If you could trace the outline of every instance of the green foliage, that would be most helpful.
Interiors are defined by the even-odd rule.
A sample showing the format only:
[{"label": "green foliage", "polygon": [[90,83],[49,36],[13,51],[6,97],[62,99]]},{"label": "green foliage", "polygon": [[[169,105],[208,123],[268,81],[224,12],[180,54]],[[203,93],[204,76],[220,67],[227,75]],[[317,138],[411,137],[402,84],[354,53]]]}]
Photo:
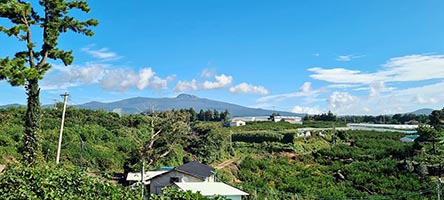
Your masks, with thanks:
[{"label": "green foliage", "polygon": [[60,166],[38,166],[31,168],[18,165],[11,166],[8,166],[0,176],[0,199],[139,199],[134,192],[120,186],[116,186],[106,182],[101,182],[81,171],[77,168],[72,168]]},{"label": "green foliage", "polygon": [[209,110],[204,111],[202,108],[199,112],[195,114],[195,112],[195,111],[190,109],[189,111],[192,116],[196,115],[195,116],[197,117],[194,119],[201,121],[209,121],[216,122],[221,121],[225,122],[228,121],[229,114],[228,110],[225,110],[219,113],[219,111],[215,109],[213,111]]},{"label": "green foliage", "polygon": [[224,130],[219,123],[205,123],[201,122],[194,125],[193,130],[196,136],[190,148],[190,152],[194,155],[196,155],[199,160],[204,163],[212,163],[225,157],[228,156],[231,151],[230,141],[230,137],[229,133]]},{"label": "green foliage", "polygon": [[253,143],[272,142],[280,142],[284,139],[284,135],[274,132],[264,131],[259,131],[257,132],[244,132],[233,134],[232,137],[233,142],[246,142]]},{"label": "green foliage", "polygon": [[[412,199],[437,198],[435,193],[424,196],[423,191],[433,191],[434,185],[433,181],[427,177],[420,178],[417,174],[424,176],[427,172],[427,167],[416,166],[415,172],[401,171],[398,166],[400,161],[408,157],[407,151],[411,151],[411,145],[398,141],[404,135],[400,133],[363,131],[348,131],[346,134],[349,140],[355,141],[351,144],[344,143],[318,150],[311,155],[306,155],[285,157],[273,155],[252,156],[246,158],[240,163],[237,177],[241,182],[236,186],[249,192],[249,199],[293,199],[296,193],[300,199],[337,199],[350,198],[391,199],[395,198]],[[296,140],[296,144],[301,144],[302,140]],[[304,141],[304,146],[312,139]]]},{"label": "green foliage", "polygon": [[327,112],[329,113],[325,113],[313,115],[307,115],[304,117],[304,121],[332,121],[332,122],[336,121],[336,115],[335,115],[330,111]]},{"label": "green foliage", "polygon": [[151,195],[149,199],[152,200],[226,200],[227,198],[220,196],[210,197],[206,197],[204,196],[199,192],[194,193],[190,191],[183,191],[176,187],[166,187],[162,190],[163,194],[161,195]]},{"label": "green foliage", "polygon": [[[197,159],[208,163],[227,158],[233,154],[229,141],[230,137],[227,129],[222,128],[220,123],[196,123],[191,131],[187,113],[177,110],[150,114],[150,116],[142,115],[136,115],[120,116],[114,113],[73,108],[69,107],[66,112],[65,125],[61,154],[61,162],[83,167],[94,170],[107,171],[131,171],[140,169],[141,158],[145,157],[147,162],[147,168],[153,169],[164,166],[178,166],[188,161]],[[5,163],[12,160],[21,159],[20,150],[24,145],[19,142],[23,136],[24,129],[21,125],[26,108],[12,108],[0,109],[0,149],[0,162]],[[42,109],[42,122],[41,139],[42,156],[45,161],[54,162],[57,149],[58,136],[60,129],[61,109],[47,109]],[[153,133],[157,135],[152,139]]]},{"label": "green foliage", "polygon": [[[7,28],[0,25],[0,31],[11,37],[16,37],[19,41],[24,43],[24,51],[17,52],[12,59],[8,57],[0,58],[0,81],[5,79],[13,86],[21,86],[25,85],[26,92],[28,97],[27,102],[27,109],[24,119],[25,133],[23,139],[22,157],[24,162],[29,164],[33,164],[41,158],[39,142],[40,138],[39,134],[41,117],[39,80],[43,79],[44,74],[51,68],[51,64],[47,63],[47,59],[60,60],[66,65],[72,64],[73,60],[72,51],[67,51],[58,49],[58,40],[61,33],[71,31],[89,36],[94,34],[88,27],[99,25],[97,20],[91,19],[85,21],[81,21],[69,15],[69,11],[73,9],[78,9],[86,13],[90,10],[86,1],[44,0],[34,3],[11,0],[3,0],[0,4],[0,18],[4,18],[10,21],[11,27]],[[36,49],[36,42],[32,40],[32,32],[39,28],[43,33],[43,39],[41,48]],[[38,12],[42,9],[42,13]]]},{"label": "green foliage", "polygon": [[[444,137],[444,130],[438,129],[440,128],[436,128],[429,126],[420,126],[417,128],[418,134],[421,136],[415,140],[416,143],[425,142],[432,142],[433,148],[433,153],[436,154],[437,154],[437,150],[436,143],[440,141],[438,140],[443,138],[441,137]],[[439,127],[441,125],[437,124],[439,125],[435,125],[435,127]]]},{"label": "green foliage", "polygon": [[396,114],[392,116],[388,115],[384,115],[372,116],[368,115],[360,116],[344,116],[338,117],[338,121],[344,122],[347,123],[362,123],[383,124],[401,124],[410,123],[417,124],[417,123],[421,124],[425,124],[429,122],[429,117],[426,115],[417,115],[409,113],[405,114]]},{"label": "green foliage", "polygon": [[254,131],[278,131],[294,129],[302,127],[301,125],[297,125],[286,122],[247,122],[247,126],[233,127],[228,128],[234,132]]},{"label": "green foliage", "polygon": [[444,130],[444,108],[441,110],[435,110],[429,115],[430,125],[432,126],[438,131]]},{"label": "green foliage", "polygon": [[[144,152],[151,157],[167,154],[158,158],[148,167],[152,169],[163,166],[177,166],[185,162],[196,159],[206,163],[213,163],[231,158],[235,154],[239,161],[219,170],[217,176],[219,180],[234,181],[236,186],[250,194],[246,199],[293,199],[296,193],[300,199],[333,198],[412,199],[435,198],[436,194],[431,190],[434,184],[429,177],[433,175],[438,175],[444,160],[440,155],[432,155],[424,151],[422,156],[417,156],[416,151],[425,145],[399,142],[404,133],[363,131],[336,131],[337,141],[335,145],[331,145],[330,140],[333,134],[329,131],[322,136],[315,134],[307,138],[297,136],[297,128],[302,126],[283,122],[253,123],[244,127],[224,128],[217,122],[200,122],[190,123],[190,117],[187,113],[178,110],[140,115],[119,116],[113,113],[69,108],[67,112],[61,162],[65,164],[81,166],[85,168],[104,171],[130,171],[139,170],[141,154],[136,148],[144,149],[146,145],[151,145],[151,136],[155,133],[159,133],[155,138],[153,145],[157,149]],[[0,152],[4,163],[19,158],[20,139],[23,135],[23,127],[16,124],[22,124],[25,108],[0,109]],[[54,161],[60,122],[61,110],[43,109],[42,132],[44,158],[50,162]],[[243,136],[243,142],[236,141],[238,136]],[[230,136],[232,132],[234,141],[230,146]],[[327,127],[331,127],[331,122],[323,122]],[[152,198],[170,198],[165,195]],[[432,191],[429,195],[420,194]]]}]

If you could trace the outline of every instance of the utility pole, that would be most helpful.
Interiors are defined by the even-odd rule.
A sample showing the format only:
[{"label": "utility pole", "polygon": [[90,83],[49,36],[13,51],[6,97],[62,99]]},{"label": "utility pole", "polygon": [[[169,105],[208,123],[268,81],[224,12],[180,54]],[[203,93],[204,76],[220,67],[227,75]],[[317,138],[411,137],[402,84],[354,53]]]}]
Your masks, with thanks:
[{"label": "utility pole", "polygon": [[[232,130],[230,130],[230,148],[232,149],[233,148],[232,145],[232,133],[233,135]],[[230,149],[230,151],[231,151],[231,150]]]},{"label": "utility pole", "polygon": [[145,161],[143,158],[142,162],[142,166],[141,179],[141,195],[142,199],[145,199],[144,194],[145,185],[144,182],[145,166]]},{"label": "utility pole", "polygon": [[61,149],[62,137],[64,125],[65,113],[66,109],[67,99],[69,95],[69,94],[65,92],[66,93],[61,95],[63,98],[64,96],[64,105],[62,113],[62,118],[60,131],[58,145],[56,161],[56,164],[59,164],[60,154]]},{"label": "utility pole", "polygon": [[437,183],[437,193],[438,197],[437,195],[438,198],[436,199],[440,200],[441,198],[442,193],[441,184],[441,178],[438,178]]}]

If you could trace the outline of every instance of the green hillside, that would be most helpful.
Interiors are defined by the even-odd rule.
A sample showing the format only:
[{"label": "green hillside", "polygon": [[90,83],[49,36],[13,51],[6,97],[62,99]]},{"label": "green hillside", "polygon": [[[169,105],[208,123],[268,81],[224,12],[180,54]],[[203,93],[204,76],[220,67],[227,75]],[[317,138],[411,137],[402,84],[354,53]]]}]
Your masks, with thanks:
[{"label": "green hillside", "polygon": [[[157,113],[121,116],[114,113],[72,108],[67,109],[61,156],[63,166],[78,168],[79,173],[91,172],[105,178],[116,172],[140,171],[141,157],[147,161],[149,170],[164,166],[177,166],[192,160],[197,160],[211,165],[217,168],[217,178],[245,190],[250,194],[246,199],[341,199],[360,198],[383,199],[437,199],[435,176],[439,176],[439,165],[444,166],[443,145],[437,145],[437,153],[433,155],[431,142],[403,143],[399,141],[404,133],[361,131],[341,131],[330,129],[311,131],[309,135],[300,132],[297,128],[306,127],[333,127],[333,122],[312,121],[301,125],[295,125],[284,122],[249,123],[241,127],[222,127],[223,122],[203,122],[192,116],[188,110],[179,110]],[[24,108],[11,107],[6,109],[0,109],[0,163],[6,164],[17,163],[21,158]],[[61,109],[43,109],[41,140],[41,165],[54,166],[61,115]],[[151,148],[146,148],[146,144],[151,144],[153,134],[155,139]],[[336,128],[345,124],[335,123]],[[308,137],[300,137],[302,133]]]}]

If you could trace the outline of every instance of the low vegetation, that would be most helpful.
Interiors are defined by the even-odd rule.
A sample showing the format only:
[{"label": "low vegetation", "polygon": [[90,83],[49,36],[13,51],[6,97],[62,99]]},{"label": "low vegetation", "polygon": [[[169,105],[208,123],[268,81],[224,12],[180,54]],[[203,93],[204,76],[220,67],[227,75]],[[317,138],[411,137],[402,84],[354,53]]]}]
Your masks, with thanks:
[{"label": "low vegetation", "polygon": [[[336,131],[329,129],[300,132],[297,128],[306,127],[325,127],[329,128],[341,126],[341,123],[330,121],[311,121],[301,126],[284,122],[254,122],[242,127],[222,127],[223,121],[215,122],[202,122],[197,119],[193,121],[189,110],[176,110],[158,113],[144,113],[140,115],[120,116],[114,113],[71,108],[67,109],[62,149],[61,166],[54,166],[55,155],[60,123],[61,109],[43,109],[41,151],[44,158],[36,168],[18,165],[21,155],[23,131],[22,123],[25,108],[12,107],[0,110],[0,163],[10,163],[0,176],[0,188],[1,198],[23,199],[28,198],[50,199],[54,197],[67,198],[102,198],[134,199],[138,193],[119,186],[108,183],[106,179],[111,173],[118,172],[140,171],[141,161],[146,160],[148,170],[164,166],[177,166],[192,160],[197,160],[214,166],[226,160],[233,160],[229,164],[216,171],[218,180],[227,182],[249,193],[248,199],[322,199],[361,198],[384,199],[436,199],[436,181],[434,177],[441,176],[440,171],[444,165],[443,147],[441,142],[442,130],[439,123],[419,129],[420,138],[414,143],[403,143],[399,140],[405,133],[362,131]],[[153,196],[152,199],[206,199],[199,194],[168,189],[165,196]],[[92,177],[85,172],[94,172],[96,177]],[[71,183],[57,187],[63,182]],[[12,190],[20,185],[18,192]],[[63,190],[67,194],[59,194]]]}]

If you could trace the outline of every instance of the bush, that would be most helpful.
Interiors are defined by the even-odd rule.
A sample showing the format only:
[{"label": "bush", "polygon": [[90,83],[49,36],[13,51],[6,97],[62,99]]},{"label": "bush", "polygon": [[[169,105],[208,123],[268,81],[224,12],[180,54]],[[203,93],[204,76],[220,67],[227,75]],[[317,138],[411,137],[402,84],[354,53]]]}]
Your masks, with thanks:
[{"label": "bush", "polygon": [[255,133],[248,132],[233,134],[232,137],[233,142],[243,142],[254,143],[273,142],[280,142],[283,138],[284,136],[281,134],[273,132],[263,131],[259,131],[261,132],[253,132]]},{"label": "bush", "polygon": [[76,168],[72,168],[60,166],[41,166],[33,168],[17,165],[13,166],[8,166],[0,176],[0,199],[138,199],[137,195],[131,191],[120,186],[116,186],[106,182],[102,183]]},{"label": "bush", "polygon": [[167,187],[162,190],[163,194],[161,195],[152,195],[149,200],[212,200],[210,199],[217,200],[226,200],[227,198],[220,196],[210,197],[206,197],[199,193],[200,192],[194,193],[190,191],[182,191],[175,187]]}]

